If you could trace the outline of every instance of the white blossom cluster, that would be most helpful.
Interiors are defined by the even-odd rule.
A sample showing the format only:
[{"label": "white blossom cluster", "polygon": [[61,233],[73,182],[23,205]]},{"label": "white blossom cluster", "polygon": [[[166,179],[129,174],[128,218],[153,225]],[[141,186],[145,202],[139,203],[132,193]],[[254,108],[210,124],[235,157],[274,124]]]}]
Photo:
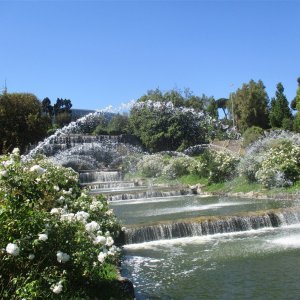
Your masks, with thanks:
[{"label": "white blossom cluster", "polygon": [[[22,180],[22,184],[27,184],[23,188],[33,192],[32,194],[28,193],[29,197],[20,195],[20,201],[24,201],[24,208],[29,209],[32,217],[25,222],[35,221],[33,229],[37,228],[35,233],[25,232],[21,238],[8,237],[4,238],[5,243],[1,251],[5,260],[10,260],[16,263],[25,263],[34,267],[39,264],[41,259],[52,261],[55,265],[59,264],[62,272],[57,277],[57,283],[49,282],[49,288],[55,294],[62,294],[65,284],[65,267],[71,267],[84,251],[77,249],[76,242],[80,244],[83,239],[93,256],[89,257],[92,262],[89,268],[100,268],[106,261],[113,262],[120,249],[115,246],[113,237],[119,228],[112,210],[108,209],[107,200],[100,197],[93,197],[85,191],[81,191],[78,184],[78,175],[73,170],[54,165],[44,160],[31,161],[27,160],[22,161],[18,149],[15,149],[12,154],[0,158],[0,196],[4,199],[8,195],[11,185],[7,178],[16,178],[16,172]],[[73,237],[64,236],[62,241],[57,239],[57,232],[65,233],[76,229],[76,233]],[[33,206],[41,210],[40,219],[35,217]],[[38,197],[30,199],[36,190]],[[43,202],[43,194],[47,200]]]},{"label": "white blossom cluster", "polygon": [[154,154],[150,155],[144,155],[141,159],[137,164],[137,168],[138,172],[141,172],[144,176],[149,177],[157,177],[161,175],[163,166],[164,166],[164,160],[162,155],[160,154]]}]

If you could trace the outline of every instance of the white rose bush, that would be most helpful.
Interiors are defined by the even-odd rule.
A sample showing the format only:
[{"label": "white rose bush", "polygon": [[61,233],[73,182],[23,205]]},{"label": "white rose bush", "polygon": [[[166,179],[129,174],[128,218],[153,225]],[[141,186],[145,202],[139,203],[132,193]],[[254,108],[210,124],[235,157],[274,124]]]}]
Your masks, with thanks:
[{"label": "white rose bush", "polygon": [[96,197],[89,195],[86,191],[81,189],[78,180],[78,174],[71,169],[57,166],[42,158],[31,161],[22,161],[18,151],[14,150],[12,154],[0,157],[0,299],[91,299],[108,297],[114,291],[108,291],[107,286],[111,287],[110,283],[118,277],[117,266],[119,259],[119,248],[114,245],[121,228],[110,209],[106,200],[102,195]]}]

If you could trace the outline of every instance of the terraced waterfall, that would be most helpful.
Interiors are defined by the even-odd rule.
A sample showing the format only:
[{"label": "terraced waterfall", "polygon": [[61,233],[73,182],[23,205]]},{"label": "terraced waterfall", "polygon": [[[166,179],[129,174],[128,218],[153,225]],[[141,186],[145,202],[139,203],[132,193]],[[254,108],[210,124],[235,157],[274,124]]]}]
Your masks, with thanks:
[{"label": "terraced waterfall", "polygon": [[123,238],[125,244],[122,262],[122,275],[129,278],[134,284],[137,299],[213,299],[273,299],[299,299],[300,289],[300,209],[298,200],[272,200],[212,197],[192,194],[190,190],[180,186],[156,186],[146,180],[125,181],[119,171],[114,170],[123,157],[133,152],[143,152],[140,148],[128,144],[119,137],[83,137],[77,134],[78,123],[65,129],[46,140],[28,155],[33,155],[42,152],[58,163],[80,170],[80,179],[82,184],[90,189],[90,193],[102,193],[106,195],[115,213],[126,227]]},{"label": "terraced waterfall", "polygon": [[298,282],[300,275],[300,209],[297,201],[265,200],[233,198],[207,197],[192,194],[189,189],[178,186],[149,186],[147,181],[123,181],[120,173],[116,171],[91,171],[79,173],[82,183],[90,188],[92,193],[102,193],[107,196],[114,211],[127,228],[123,237],[125,243],[122,264],[122,274],[130,279],[135,285],[136,299],[297,299],[300,289]]}]

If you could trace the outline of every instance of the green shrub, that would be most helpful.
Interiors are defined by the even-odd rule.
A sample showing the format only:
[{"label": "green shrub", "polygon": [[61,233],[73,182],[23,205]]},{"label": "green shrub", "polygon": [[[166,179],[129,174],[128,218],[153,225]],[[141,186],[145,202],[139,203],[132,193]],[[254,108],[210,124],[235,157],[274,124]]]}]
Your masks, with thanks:
[{"label": "green shrub", "polygon": [[174,178],[189,174],[189,168],[193,160],[192,158],[186,156],[184,157],[170,157],[172,158],[168,160],[168,163],[164,168],[162,172],[162,173],[166,178],[170,179],[174,179]]},{"label": "green shrub", "polygon": [[264,135],[264,131],[262,128],[255,126],[253,126],[249,128],[243,133],[243,147],[245,148],[247,147],[254,142],[260,138]]}]

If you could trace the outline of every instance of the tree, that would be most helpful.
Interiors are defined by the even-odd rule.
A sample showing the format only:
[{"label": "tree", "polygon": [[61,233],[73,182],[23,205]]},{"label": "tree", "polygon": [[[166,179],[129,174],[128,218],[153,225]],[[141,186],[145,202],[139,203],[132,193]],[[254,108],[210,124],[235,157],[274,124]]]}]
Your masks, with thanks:
[{"label": "tree", "polygon": [[51,104],[51,100],[47,97],[42,100],[42,109],[43,113],[50,117],[51,119],[53,116],[54,110],[52,105]]},{"label": "tree", "polygon": [[296,132],[300,132],[300,76],[297,80],[298,84],[298,87],[296,92],[296,96],[293,101],[294,106],[296,107],[297,113],[294,119],[294,129]]},{"label": "tree", "polygon": [[60,113],[64,113],[64,112],[72,114],[71,113],[71,109],[72,105],[71,100],[67,99],[57,98],[57,100],[53,107],[55,115],[58,115]]},{"label": "tree", "polygon": [[57,98],[57,100],[53,107],[54,114],[55,118],[55,123],[60,127],[62,127],[70,123],[72,118],[72,113],[71,109],[72,105],[71,100],[67,99]]},{"label": "tree", "polygon": [[284,94],[284,88],[282,84],[278,82],[277,86],[277,90],[275,96],[276,97],[272,99],[271,104],[270,114],[269,116],[270,120],[270,124],[272,128],[282,128],[283,126],[283,120],[286,119],[291,119],[292,115],[287,98]]},{"label": "tree", "polygon": [[233,101],[233,105],[229,102],[228,108],[232,115],[231,107],[234,106],[233,111],[235,121],[236,119],[236,124],[239,131],[244,132],[248,128],[252,126],[256,126],[260,127],[264,129],[269,128],[269,107],[268,109],[269,100],[268,96],[265,90],[265,86],[261,80],[257,82],[251,80],[248,84],[244,83],[241,88],[240,88],[234,93],[232,95],[230,102]]},{"label": "tree", "polygon": [[226,120],[227,118],[227,114],[228,114],[227,110],[227,106],[228,100],[227,98],[218,98],[220,99],[216,100],[217,106],[218,109],[222,109],[222,110],[224,114]]},{"label": "tree", "polygon": [[131,109],[129,120],[132,133],[139,138],[147,149],[153,152],[167,150],[182,150],[189,146],[202,143],[206,141],[207,133],[206,118],[204,114],[192,112],[194,110],[188,110],[166,103],[148,101],[144,103],[139,103]]},{"label": "tree", "polygon": [[209,116],[210,115],[212,118],[217,119],[218,119],[218,105],[214,98],[212,96],[206,110]]},{"label": "tree", "polygon": [[129,125],[129,123],[128,116],[119,114],[117,114],[113,116],[108,125],[108,133],[111,134],[122,134],[127,133]]},{"label": "tree", "polygon": [[5,93],[0,96],[0,153],[6,153],[12,151],[14,147],[19,147],[22,153],[24,152],[27,146],[32,143],[36,143],[46,136],[48,127],[50,123],[50,119],[46,116],[42,114],[42,105],[35,95],[27,93]]}]

